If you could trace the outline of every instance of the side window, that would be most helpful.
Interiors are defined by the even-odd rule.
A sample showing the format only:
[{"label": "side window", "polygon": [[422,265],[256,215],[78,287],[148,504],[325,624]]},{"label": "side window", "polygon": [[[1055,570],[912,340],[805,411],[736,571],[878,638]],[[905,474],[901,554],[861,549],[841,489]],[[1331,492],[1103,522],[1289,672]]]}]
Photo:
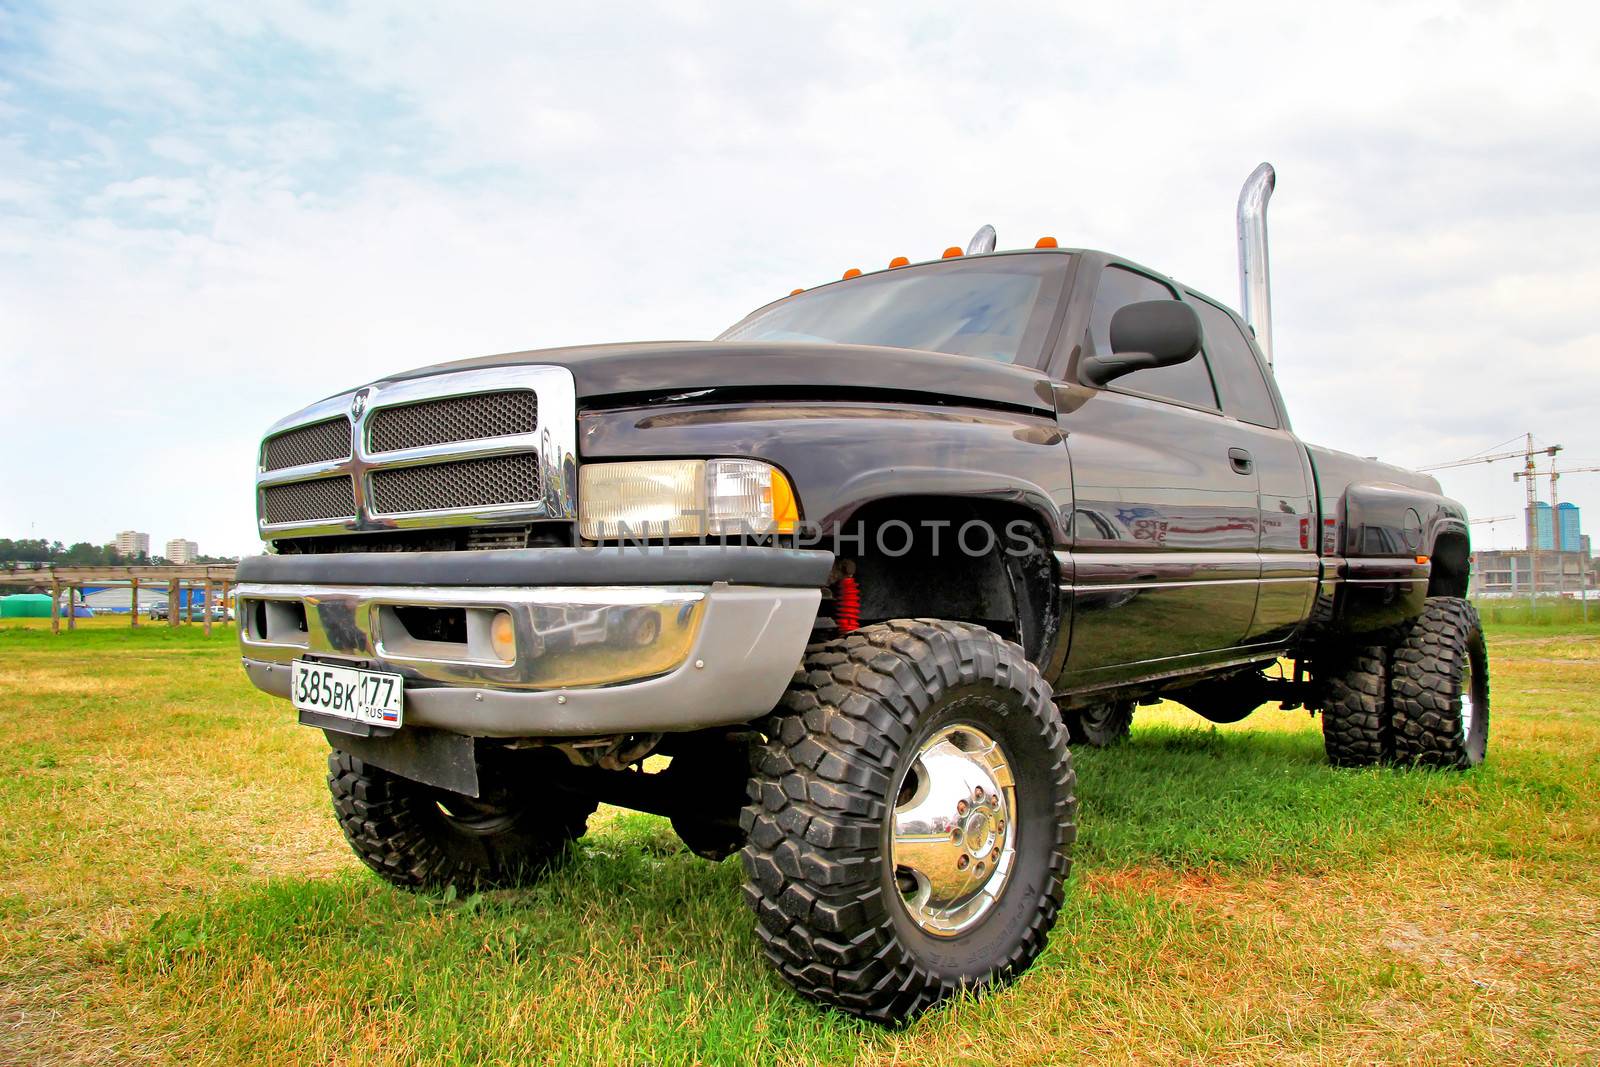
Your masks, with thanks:
[{"label": "side window", "polygon": [[[1091,314],[1087,340],[1089,350],[1097,354],[1110,354],[1109,324],[1116,311],[1126,305],[1150,300],[1175,299],[1175,294],[1165,285],[1147,276],[1116,266],[1109,266],[1101,273]],[[1204,359],[1198,356],[1179,365],[1140,370],[1116,380],[1110,388],[1161,397],[1196,406],[1213,409],[1219,406]]]},{"label": "side window", "polygon": [[1211,366],[1224,411],[1242,421],[1270,428],[1279,428],[1280,422],[1259,363],[1236,322],[1227,311],[1193,293],[1190,301],[1201,319],[1204,335],[1204,349]]}]

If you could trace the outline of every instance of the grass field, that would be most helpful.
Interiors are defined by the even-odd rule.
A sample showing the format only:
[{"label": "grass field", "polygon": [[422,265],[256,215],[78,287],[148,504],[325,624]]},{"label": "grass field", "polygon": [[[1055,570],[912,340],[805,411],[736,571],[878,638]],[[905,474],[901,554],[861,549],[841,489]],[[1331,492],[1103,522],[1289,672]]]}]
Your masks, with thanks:
[{"label": "grass field", "polygon": [[1125,748],[1078,752],[1084,825],[1069,899],[1043,958],[1009,990],[949,1006],[898,1032],[862,1025],[799,1001],[759,961],[735,861],[712,865],[686,854],[661,819],[602,809],[569,868],[533,890],[464,897],[406,895],[380,884],[345,849],[326,802],[322,738],[243,681],[230,630],[167,629],[99,619],[52,638],[46,620],[0,623],[0,1062],[352,1063],[699,1062],[1045,1063],[1077,1060],[1249,1062],[1595,1062],[1600,1050],[1600,611],[1594,629],[1506,622],[1490,626],[1494,711],[1489,764],[1469,774],[1333,770],[1324,765],[1317,722],[1302,712],[1264,710],[1237,727],[1214,727],[1177,708],[1144,709]]}]

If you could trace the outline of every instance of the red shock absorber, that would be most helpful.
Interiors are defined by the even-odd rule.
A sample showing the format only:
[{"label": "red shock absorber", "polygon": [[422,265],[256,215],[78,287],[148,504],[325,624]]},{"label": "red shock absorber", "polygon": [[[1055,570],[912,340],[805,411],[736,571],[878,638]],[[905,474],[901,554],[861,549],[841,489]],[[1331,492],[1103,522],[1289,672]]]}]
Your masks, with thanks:
[{"label": "red shock absorber", "polygon": [[858,584],[854,577],[846,575],[839,578],[835,586],[834,595],[834,619],[838,632],[842,634],[852,632],[860,628],[860,594]]}]

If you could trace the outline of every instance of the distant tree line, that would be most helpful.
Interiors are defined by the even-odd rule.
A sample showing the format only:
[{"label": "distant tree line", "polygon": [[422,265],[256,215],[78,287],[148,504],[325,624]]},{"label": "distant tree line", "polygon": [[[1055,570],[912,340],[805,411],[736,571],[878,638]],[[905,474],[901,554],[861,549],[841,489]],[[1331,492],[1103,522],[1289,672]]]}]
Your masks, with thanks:
[{"label": "distant tree line", "polygon": [[[30,563],[72,565],[170,565],[170,561],[164,557],[142,553],[134,556],[126,556],[117,552],[114,544],[96,545],[84,541],[67,546],[58,541],[48,541],[44,539],[18,539],[0,538],[0,564]],[[197,555],[192,562],[199,564],[222,564],[237,563],[237,558]]]}]

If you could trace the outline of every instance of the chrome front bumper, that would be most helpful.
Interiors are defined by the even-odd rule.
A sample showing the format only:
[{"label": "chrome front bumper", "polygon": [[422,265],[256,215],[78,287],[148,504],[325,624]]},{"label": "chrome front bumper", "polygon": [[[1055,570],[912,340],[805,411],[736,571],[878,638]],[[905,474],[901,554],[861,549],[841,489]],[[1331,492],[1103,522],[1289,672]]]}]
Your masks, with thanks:
[{"label": "chrome front bumper", "polygon": [[[307,658],[397,673],[406,678],[404,723],[481,736],[565,736],[626,732],[677,731],[748,721],[775,707],[805,651],[820,600],[820,589],[747,586],[718,582],[705,586],[430,588],[391,586],[240,584],[240,637],[245,669],[257,688],[287,698],[292,659]],[[429,612],[458,612],[460,641],[416,638],[404,621]],[[516,653],[508,660],[495,654],[486,627],[499,611],[513,619]]]},{"label": "chrome front bumper", "polygon": [[[246,670],[257,688],[287,698],[293,659],[303,658],[396,673],[405,679],[404,723],[477,736],[526,737],[681,731],[750,721],[775,707],[804,655],[833,558],[832,553],[757,546],[608,546],[480,551],[266,555],[243,559],[237,569],[241,650]],[[493,640],[495,617],[510,616],[515,648]]]}]

